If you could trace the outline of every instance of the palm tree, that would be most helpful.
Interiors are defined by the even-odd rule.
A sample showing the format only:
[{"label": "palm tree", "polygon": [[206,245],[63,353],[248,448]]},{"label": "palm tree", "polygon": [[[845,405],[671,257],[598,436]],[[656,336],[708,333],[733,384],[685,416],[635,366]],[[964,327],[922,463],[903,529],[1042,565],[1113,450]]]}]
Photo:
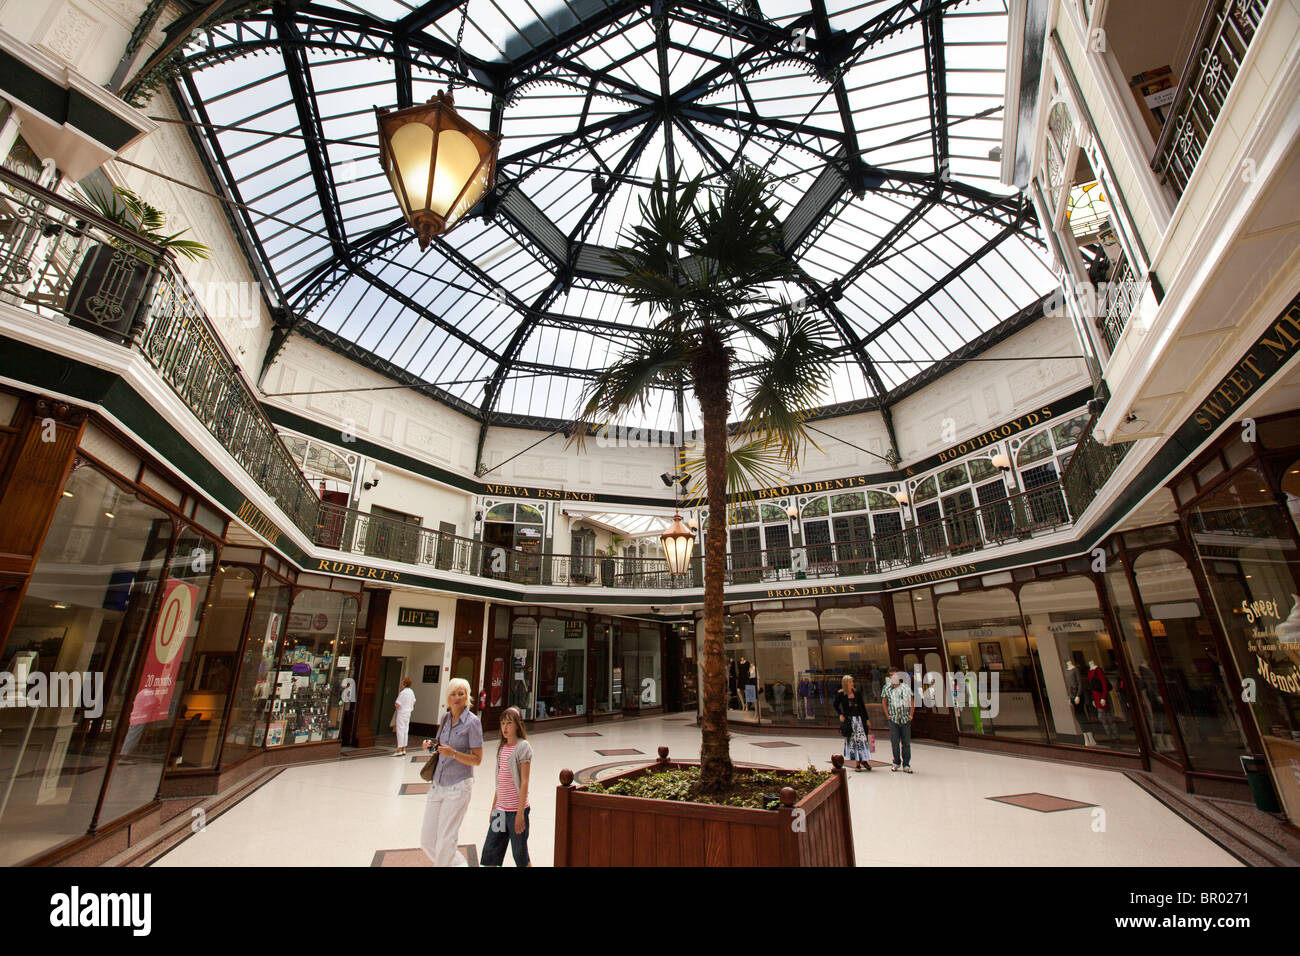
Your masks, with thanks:
[{"label": "palm tree", "polygon": [[[806,412],[818,403],[830,378],[832,326],[819,314],[792,307],[774,295],[773,286],[799,277],[798,267],[778,250],[782,230],[772,211],[767,176],[751,166],[729,174],[718,195],[710,193],[699,203],[702,180],[694,180],[679,190],[657,178],[648,196],[640,201],[641,219],[610,259],[622,272],[622,291],[633,304],[648,306],[658,321],[585,390],[574,441],[580,445],[587,430],[646,404],[653,393],[689,386],[698,402],[703,428],[703,488],[709,515],[705,546],[705,638],[703,647],[701,789],[711,794],[726,791],[732,777],[727,728],[725,671],[722,652],[728,491],[779,478],[797,465],[807,438],[803,423]],[[727,433],[733,389],[743,383],[745,416],[734,436]]]}]

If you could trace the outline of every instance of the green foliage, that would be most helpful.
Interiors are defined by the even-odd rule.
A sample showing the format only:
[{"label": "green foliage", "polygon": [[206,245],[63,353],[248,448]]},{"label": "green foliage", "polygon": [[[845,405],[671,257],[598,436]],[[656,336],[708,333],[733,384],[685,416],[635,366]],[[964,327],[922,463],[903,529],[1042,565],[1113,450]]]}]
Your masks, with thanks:
[{"label": "green foliage", "polygon": [[770,796],[785,787],[792,787],[801,799],[831,777],[831,773],[811,767],[798,771],[736,771],[731,792],[723,795],[710,795],[699,792],[700,768],[695,766],[650,772],[640,776],[620,779],[607,784],[596,782],[586,785],[586,791],[594,793],[760,809],[772,809]]},{"label": "green foliage", "polygon": [[178,238],[189,230],[168,234],[163,231],[166,223],[166,214],[143,200],[131,190],[123,187],[114,187],[109,195],[91,187],[83,190],[87,204],[98,214],[123,229],[135,233],[145,240],[166,250],[170,250],[195,261],[208,258],[211,249],[198,241]]}]

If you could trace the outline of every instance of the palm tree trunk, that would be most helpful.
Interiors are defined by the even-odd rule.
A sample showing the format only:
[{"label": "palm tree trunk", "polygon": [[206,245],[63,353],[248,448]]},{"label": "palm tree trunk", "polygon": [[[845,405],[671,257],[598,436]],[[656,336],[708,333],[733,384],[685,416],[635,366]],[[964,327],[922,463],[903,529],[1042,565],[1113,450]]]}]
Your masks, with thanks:
[{"label": "palm tree trunk", "polygon": [[730,786],[732,775],[727,725],[725,669],[722,651],[727,522],[726,501],[727,418],[729,407],[729,364],[724,343],[716,334],[706,329],[702,349],[692,371],[694,389],[700,406],[703,428],[708,510],[704,573],[705,595],[704,605],[705,633],[703,651],[701,762],[701,790],[707,793],[722,793]]}]

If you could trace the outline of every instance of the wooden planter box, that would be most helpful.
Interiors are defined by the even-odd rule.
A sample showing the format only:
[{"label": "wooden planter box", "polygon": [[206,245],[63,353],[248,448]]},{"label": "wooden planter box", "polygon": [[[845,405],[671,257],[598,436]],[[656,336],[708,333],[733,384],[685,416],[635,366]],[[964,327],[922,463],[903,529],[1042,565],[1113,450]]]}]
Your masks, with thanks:
[{"label": "wooden planter box", "polygon": [[[793,789],[782,788],[780,809],[764,810],[592,793],[572,784],[573,772],[563,769],[556,797],[554,866],[855,866],[846,776],[842,756],[833,756],[833,777],[796,803]],[[659,747],[659,762],[601,781],[605,783],[663,769],[690,767],[698,763],[669,761],[667,747]]]}]

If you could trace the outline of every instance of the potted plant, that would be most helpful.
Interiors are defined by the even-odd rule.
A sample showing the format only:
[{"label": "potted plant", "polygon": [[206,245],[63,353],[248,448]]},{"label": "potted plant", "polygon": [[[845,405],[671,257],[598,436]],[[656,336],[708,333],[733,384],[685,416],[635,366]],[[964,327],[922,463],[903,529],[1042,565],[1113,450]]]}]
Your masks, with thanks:
[{"label": "potted plant", "polygon": [[[153,290],[158,278],[159,264],[147,250],[120,239],[111,239],[91,245],[84,255],[70,287],[65,308],[71,324],[122,343],[127,342],[144,326]],[[98,215],[166,253],[174,252],[196,261],[206,258],[211,250],[195,240],[180,238],[186,230],[170,234],[165,233],[166,216],[129,189],[115,186],[109,193],[93,188],[83,189],[85,201]]]},{"label": "potted plant", "polygon": [[[722,649],[729,490],[747,490],[757,483],[778,485],[799,463],[807,436],[803,421],[828,388],[833,352],[833,326],[817,312],[791,306],[770,293],[774,284],[799,280],[799,268],[780,251],[781,226],[770,205],[768,178],[763,171],[747,166],[728,174],[718,193],[701,198],[704,187],[700,178],[680,188],[657,177],[648,197],[640,202],[641,221],[609,259],[620,268],[623,293],[636,305],[647,305],[659,319],[642,338],[629,344],[617,361],[586,388],[574,443],[626,412],[645,407],[651,392],[689,388],[698,402],[704,435],[702,461],[686,462],[688,473],[703,477],[702,497],[698,476],[688,493],[707,501],[709,518],[705,544],[701,756],[693,797],[726,803],[747,787],[748,771],[735,772],[730,758],[726,714],[726,679]],[[585,793],[568,807],[592,800],[637,800],[640,812],[661,817],[660,800]],[[681,801],[671,812],[713,820],[722,808]],[[727,426],[735,389],[743,388],[743,419],[732,434]],[[786,858],[765,842],[769,852],[741,852],[756,865],[775,864]],[[822,804],[836,787],[833,776],[806,797]],[[848,835],[847,796],[843,797],[836,828]],[[851,862],[851,837],[844,836],[849,855],[839,854],[835,862]],[[564,823],[557,819],[557,864]],[[743,366],[737,356],[741,348],[749,354]],[[761,840],[760,829],[751,828],[753,839]]]}]

